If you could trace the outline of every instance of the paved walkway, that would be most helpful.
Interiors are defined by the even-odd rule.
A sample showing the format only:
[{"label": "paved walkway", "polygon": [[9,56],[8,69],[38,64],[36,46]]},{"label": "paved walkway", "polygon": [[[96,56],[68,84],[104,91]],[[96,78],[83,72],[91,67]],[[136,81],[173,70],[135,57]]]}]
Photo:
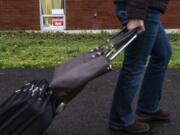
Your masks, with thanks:
[{"label": "paved walkway", "polygon": [[[127,135],[122,132],[113,132],[108,129],[108,119],[110,107],[111,104],[113,91],[115,86],[118,75],[118,71],[114,71],[103,76],[98,78],[87,85],[83,92],[76,97],[68,106],[64,112],[57,116],[51,126],[45,134],[46,135]],[[168,71],[164,87],[164,91],[163,95],[162,104],[163,108],[170,110],[172,113],[172,121],[163,123],[161,122],[151,122],[152,129],[147,135],[180,135],[180,70],[175,69]],[[24,81],[27,81],[35,79],[46,79],[51,80],[53,69],[20,69],[14,70],[7,69],[9,70],[0,70],[0,103],[12,92],[24,83]],[[133,106],[135,109],[135,104]]]}]

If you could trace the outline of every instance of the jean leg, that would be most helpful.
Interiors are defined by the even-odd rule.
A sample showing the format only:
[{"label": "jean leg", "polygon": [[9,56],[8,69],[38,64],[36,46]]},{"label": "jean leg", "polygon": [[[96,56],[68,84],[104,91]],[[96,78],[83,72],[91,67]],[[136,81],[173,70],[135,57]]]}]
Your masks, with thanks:
[{"label": "jean leg", "polygon": [[162,25],[160,25],[158,34],[156,40],[155,44],[152,50],[151,55],[149,62],[143,81],[140,93],[140,97],[138,103],[138,109],[143,111],[146,112],[155,112],[159,110],[160,106],[160,98],[161,100],[163,82],[165,75],[166,70],[172,53],[169,41]]},{"label": "jean leg", "polygon": [[141,75],[145,66],[147,59],[150,54],[156,39],[157,34],[159,29],[159,23],[160,21],[159,14],[154,12],[151,12],[148,16],[145,22],[146,31],[141,35],[138,36],[138,37],[125,51],[123,66],[120,73],[118,81],[116,87],[113,100],[112,105],[110,116],[110,125],[122,125],[127,126],[131,124],[135,121],[135,119],[132,112],[131,105],[134,97],[137,90]]}]

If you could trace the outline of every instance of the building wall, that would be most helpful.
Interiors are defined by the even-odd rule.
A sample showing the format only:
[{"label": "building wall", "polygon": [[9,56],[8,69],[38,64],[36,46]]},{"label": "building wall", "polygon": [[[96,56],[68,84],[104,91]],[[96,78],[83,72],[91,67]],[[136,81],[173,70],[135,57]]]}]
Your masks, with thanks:
[{"label": "building wall", "polygon": [[[120,27],[120,24],[116,16],[115,16],[113,0],[66,0],[67,24],[67,28],[68,30],[81,29],[116,29]],[[40,28],[39,4],[39,0],[0,0],[0,29],[26,29],[39,30]],[[162,17],[163,24],[168,28],[180,28],[180,8],[177,6],[180,6],[180,0],[171,0],[171,1],[165,16]]]},{"label": "building wall", "polygon": [[[114,8],[113,0],[67,0],[67,28],[70,29],[115,29],[120,27],[119,21],[115,15]],[[165,16],[162,17],[162,20],[166,28],[180,28],[180,7],[179,9],[180,4],[180,0],[170,0],[170,4],[167,11]],[[97,13],[97,17],[94,16],[95,13]]]},{"label": "building wall", "polygon": [[[74,2],[75,0],[67,0],[66,9],[67,7],[67,28],[70,29],[108,29],[119,28],[119,23],[115,15],[114,8],[113,0],[77,0]],[[94,14],[97,14],[97,16],[94,16]]]},{"label": "building wall", "polygon": [[170,0],[170,5],[168,7],[167,11],[163,17],[162,15],[162,20],[163,24],[167,27],[165,28],[176,28],[180,29],[180,0]]},{"label": "building wall", "polygon": [[40,29],[40,25],[39,8],[39,0],[0,0],[0,29],[36,29]]}]

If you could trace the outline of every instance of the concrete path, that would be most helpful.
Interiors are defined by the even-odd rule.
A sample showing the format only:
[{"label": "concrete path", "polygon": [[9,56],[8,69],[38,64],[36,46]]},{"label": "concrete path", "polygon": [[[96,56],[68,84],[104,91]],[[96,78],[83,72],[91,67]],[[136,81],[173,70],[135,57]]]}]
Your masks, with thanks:
[{"label": "concrete path", "polygon": [[[85,87],[84,91],[77,96],[68,106],[65,111],[55,118],[51,126],[44,135],[129,135],[122,132],[113,132],[108,129],[108,121],[110,106],[112,101],[112,97],[119,71],[116,70],[94,80]],[[172,115],[172,121],[163,123],[157,121],[155,122],[150,122],[152,129],[147,135],[180,135],[180,69],[175,69],[173,70],[169,70],[164,84],[164,87],[162,103],[162,107],[171,111]],[[25,81],[29,81],[35,79],[44,79],[51,80],[53,69],[8,69],[4,70],[0,70],[0,103],[6,98],[16,89],[23,85]],[[133,107],[135,110],[136,103],[134,101]],[[137,96],[135,100],[137,102]]]}]

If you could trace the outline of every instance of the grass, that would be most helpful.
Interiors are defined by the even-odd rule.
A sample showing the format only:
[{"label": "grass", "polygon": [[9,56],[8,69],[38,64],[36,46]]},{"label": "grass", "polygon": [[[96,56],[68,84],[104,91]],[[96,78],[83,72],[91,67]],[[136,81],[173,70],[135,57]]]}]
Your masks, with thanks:
[{"label": "grass", "polygon": [[[80,54],[97,46],[100,42],[109,37],[113,36],[106,33],[96,34],[83,34],[73,35],[61,33],[35,33],[15,32],[2,32],[0,35],[0,69],[9,68],[47,68],[56,66],[64,63],[73,57],[77,56]],[[170,37],[173,49],[173,55],[169,67],[172,68],[180,68],[180,34],[172,34],[168,37]],[[121,67],[123,57],[122,54],[117,58],[113,62],[114,67]]]}]

